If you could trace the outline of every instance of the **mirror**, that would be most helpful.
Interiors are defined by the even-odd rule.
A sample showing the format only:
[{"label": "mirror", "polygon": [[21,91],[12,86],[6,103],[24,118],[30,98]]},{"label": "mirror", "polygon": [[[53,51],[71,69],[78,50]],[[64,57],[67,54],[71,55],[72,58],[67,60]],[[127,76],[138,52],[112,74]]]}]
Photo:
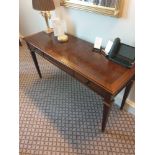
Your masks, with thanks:
[{"label": "mirror", "polygon": [[81,10],[85,10],[90,12],[94,12],[110,16],[119,17],[120,11],[120,0],[61,0],[61,5],[67,7],[76,8]]}]

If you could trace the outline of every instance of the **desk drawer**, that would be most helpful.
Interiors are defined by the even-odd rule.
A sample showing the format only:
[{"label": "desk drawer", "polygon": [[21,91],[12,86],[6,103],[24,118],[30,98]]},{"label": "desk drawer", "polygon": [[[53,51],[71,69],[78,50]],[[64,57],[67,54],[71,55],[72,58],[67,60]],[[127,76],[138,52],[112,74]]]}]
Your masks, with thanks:
[{"label": "desk drawer", "polygon": [[106,95],[105,94],[105,91],[99,86],[96,84],[92,82],[89,82],[87,85],[87,86],[98,94],[102,96]]},{"label": "desk drawer", "polygon": [[34,50],[32,50],[41,56],[44,57],[44,53],[36,48]]},{"label": "desk drawer", "polygon": [[75,78],[81,82],[85,84],[86,84],[90,81],[81,75],[75,72],[74,75]]},{"label": "desk drawer", "polygon": [[74,72],[73,70],[67,67],[62,64],[56,64],[56,67],[57,65],[60,69],[73,76]]},{"label": "desk drawer", "polygon": [[59,68],[64,71],[73,76],[73,70],[61,63],[57,61],[49,56],[45,54],[44,53],[44,58]]},{"label": "desk drawer", "polygon": [[31,51],[36,53],[43,57],[44,53],[32,45],[30,44],[28,44],[28,46]]}]

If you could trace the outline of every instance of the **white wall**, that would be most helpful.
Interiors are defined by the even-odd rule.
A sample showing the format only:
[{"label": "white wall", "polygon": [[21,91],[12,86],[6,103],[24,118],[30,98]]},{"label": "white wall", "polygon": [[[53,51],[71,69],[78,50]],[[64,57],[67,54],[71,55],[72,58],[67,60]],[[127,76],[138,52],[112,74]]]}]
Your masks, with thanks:
[{"label": "white wall", "polygon": [[96,36],[101,36],[103,39],[103,46],[106,46],[107,42],[109,39],[113,39],[117,37],[120,37],[122,41],[123,42],[134,46],[135,42],[134,29],[135,20],[134,22],[134,0],[125,0],[123,13],[123,17],[121,18],[117,18],[106,16],[100,14],[92,13],[75,9],[70,9],[62,7],[61,10],[63,19],[65,19],[68,28],[68,32],[93,43]]},{"label": "white wall", "polygon": [[43,31],[41,30],[46,29],[46,24],[44,19],[41,15],[39,11],[34,10],[32,7],[32,0],[19,0],[19,28],[20,34],[24,36],[32,34],[36,32]]},{"label": "white wall", "polygon": [[[93,43],[96,36],[99,36],[103,38],[103,41],[102,46],[105,47],[109,39],[113,39],[117,37],[120,37],[122,42],[133,46],[135,45],[135,8],[134,0],[124,0],[124,6],[123,13],[121,18],[117,18],[106,16],[100,14],[92,13],[75,9],[70,9],[62,7],[59,6],[59,0],[55,0],[56,11],[51,13],[55,14],[54,15],[58,16],[66,21],[67,27],[67,32],[76,36],[83,39]],[[32,1],[30,0],[19,0],[20,12],[20,34],[24,36],[27,35],[46,29],[46,26],[44,20],[39,13],[39,12],[32,9]],[[135,101],[135,92],[133,87],[132,89],[129,98],[130,100]]]}]

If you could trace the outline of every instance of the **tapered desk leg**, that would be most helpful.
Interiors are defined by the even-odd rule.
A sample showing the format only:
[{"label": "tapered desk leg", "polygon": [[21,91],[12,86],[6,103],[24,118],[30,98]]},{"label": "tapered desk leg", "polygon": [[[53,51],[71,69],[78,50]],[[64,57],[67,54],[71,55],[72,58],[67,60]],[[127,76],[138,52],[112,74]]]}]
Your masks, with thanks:
[{"label": "tapered desk leg", "polygon": [[102,123],[102,132],[106,131],[105,130],[108,119],[109,113],[110,112],[113,101],[114,100],[110,97],[106,98],[104,98],[103,105],[103,110]]},{"label": "tapered desk leg", "polygon": [[31,55],[33,60],[38,73],[40,78],[42,78],[42,77],[38,63],[35,52],[30,51]]},{"label": "tapered desk leg", "polygon": [[125,104],[125,103],[130,91],[134,80],[133,80],[126,86],[124,94],[121,105],[120,109],[122,110]]}]

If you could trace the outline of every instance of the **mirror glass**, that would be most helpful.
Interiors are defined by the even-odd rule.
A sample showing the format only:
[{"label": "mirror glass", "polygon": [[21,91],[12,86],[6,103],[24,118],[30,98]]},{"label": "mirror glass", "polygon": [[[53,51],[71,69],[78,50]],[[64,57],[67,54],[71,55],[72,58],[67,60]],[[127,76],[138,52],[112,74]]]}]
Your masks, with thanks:
[{"label": "mirror glass", "polygon": [[88,11],[93,12],[100,13],[106,15],[117,17],[119,16],[120,10],[120,0],[61,0],[61,5],[65,6],[66,7],[76,8],[79,9]]}]

